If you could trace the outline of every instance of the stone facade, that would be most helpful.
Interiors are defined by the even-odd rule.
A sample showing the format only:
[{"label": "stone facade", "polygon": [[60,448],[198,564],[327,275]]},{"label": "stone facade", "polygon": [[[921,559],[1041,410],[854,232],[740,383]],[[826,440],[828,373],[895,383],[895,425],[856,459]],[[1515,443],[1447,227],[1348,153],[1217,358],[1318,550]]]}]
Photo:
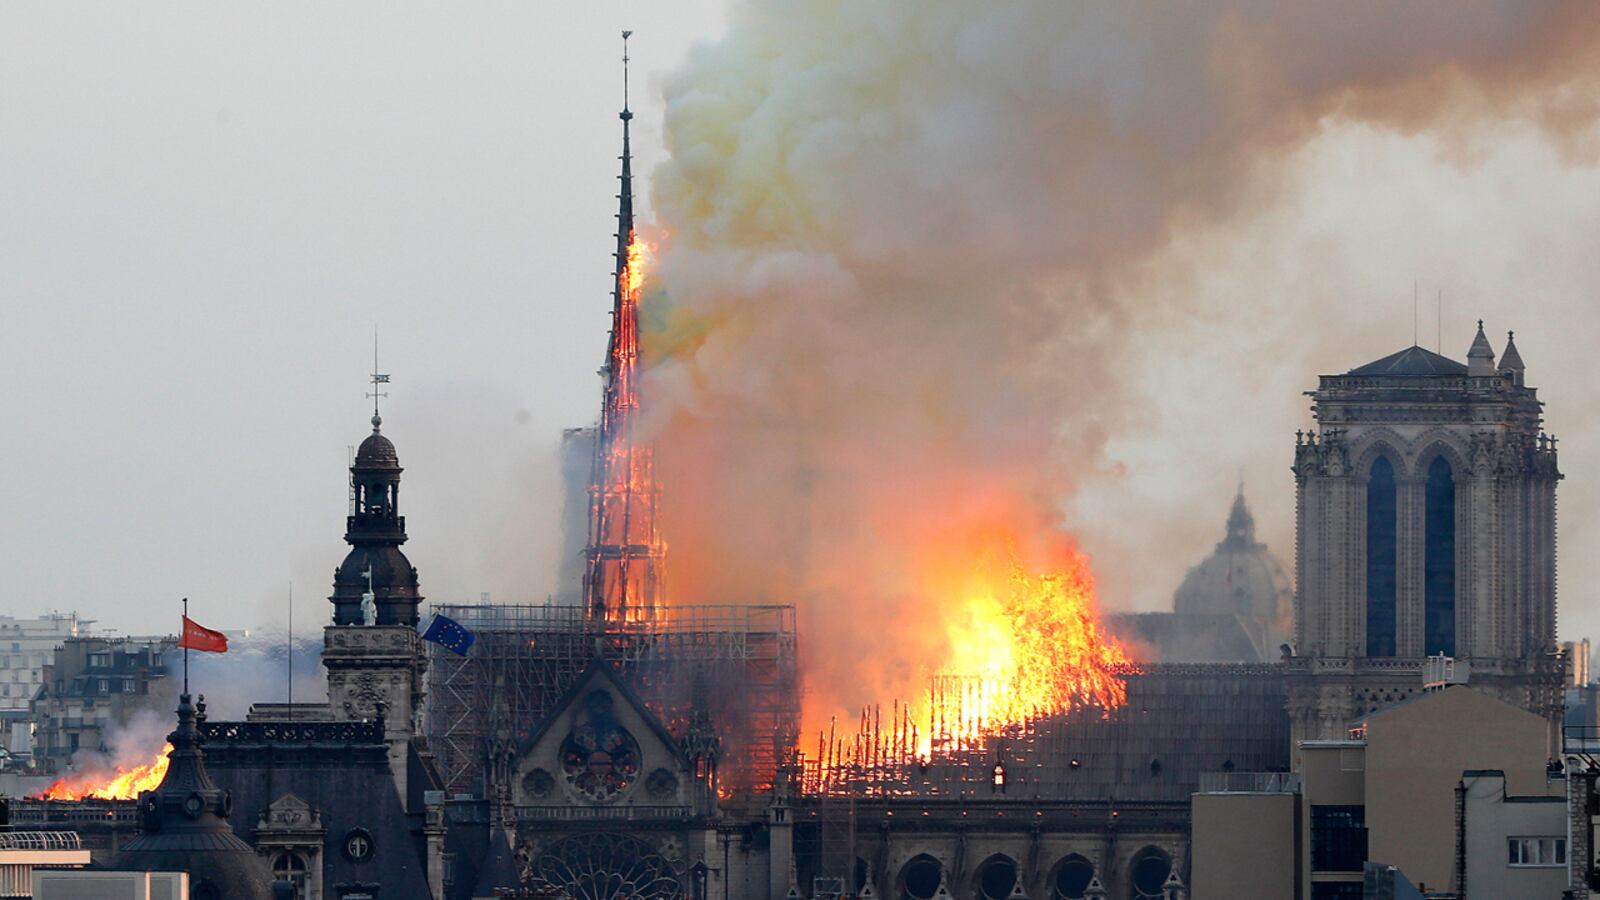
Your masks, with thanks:
[{"label": "stone facade", "polygon": [[1474,684],[1555,721],[1559,717],[1562,662],[1555,643],[1555,533],[1556,441],[1542,431],[1542,408],[1511,343],[1499,368],[1480,327],[1466,366],[1415,346],[1342,375],[1323,376],[1311,397],[1317,429],[1297,436],[1293,469],[1297,483],[1294,659],[1289,662],[1289,706],[1296,740],[1341,738],[1349,720],[1421,689],[1424,657],[1440,653],[1455,658]]},{"label": "stone facade", "polygon": [[322,661],[328,675],[329,707],[334,721],[382,720],[389,749],[389,762],[403,801],[407,802],[407,750],[411,739],[422,732],[419,726],[427,661],[420,637],[414,628],[405,625],[343,626],[326,626]]}]

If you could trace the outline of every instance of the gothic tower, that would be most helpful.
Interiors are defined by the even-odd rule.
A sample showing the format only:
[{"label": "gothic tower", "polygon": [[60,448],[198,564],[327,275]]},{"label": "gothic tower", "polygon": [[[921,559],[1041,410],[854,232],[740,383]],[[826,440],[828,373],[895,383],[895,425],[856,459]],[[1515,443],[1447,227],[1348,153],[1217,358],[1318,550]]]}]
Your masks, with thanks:
[{"label": "gothic tower", "polygon": [[[326,627],[322,662],[327,671],[329,708],[335,720],[383,720],[391,768],[403,802],[407,793],[407,752],[412,738],[418,734],[427,661],[417,627],[420,597],[417,572],[399,548],[406,540],[404,517],[397,512],[401,469],[394,444],[380,432],[382,422],[375,405],[371,433],[361,444],[350,469],[351,507],[345,536],[352,549],[335,573],[333,623]],[[386,382],[388,377],[374,374],[374,386]]]},{"label": "gothic tower", "polygon": [[[623,137],[613,299],[613,325],[602,375],[605,381],[600,419],[596,427],[589,504],[589,529],[583,588],[587,616],[596,621],[620,623],[641,621],[652,617],[660,606],[665,545],[658,534],[656,515],[659,493],[654,474],[653,450],[639,430],[639,302],[643,270],[634,228],[629,127],[632,116],[625,101],[621,114]],[[625,86],[627,55],[624,49]]]},{"label": "gothic tower", "polygon": [[1561,662],[1555,642],[1556,598],[1556,441],[1542,430],[1542,405],[1524,379],[1524,366],[1510,339],[1498,368],[1480,324],[1465,365],[1415,346],[1342,374],[1322,376],[1311,396],[1315,430],[1297,435],[1294,469],[1297,486],[1294,656],[1289,660],[1289,700],[1295,740],[1342,738],[1349,720],[1422,689],[1425,657],[1454,658],[1458,677],[1553,720],[1559,719]]}]

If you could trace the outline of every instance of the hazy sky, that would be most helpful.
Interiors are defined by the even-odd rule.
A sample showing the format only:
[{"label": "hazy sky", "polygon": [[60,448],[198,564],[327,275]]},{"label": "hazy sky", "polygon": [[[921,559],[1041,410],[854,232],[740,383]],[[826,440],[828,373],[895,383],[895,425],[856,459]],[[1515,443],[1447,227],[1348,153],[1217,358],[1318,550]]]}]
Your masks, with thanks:
[{"label": "hazy sky", "polygon": [[719,3],[272,3],[96,5],[27,2],[0,4],[0,456],[0,612],[75,608],[120,629],[169,630],[185,594],[201,621],[239,627],[280,619],[291,578],[302,624],[326,621],[333,569],[343,557],[347,448],[366,437],[371,410],[363,397],[376,324],[391,385],[384,416],[403,463],[410,552],[429,599],[545,599],[558,503],[547,467],[561,428],[593,420],[606,337],[620,131],[620,29],[633,28],[636,171],[660,159],[658,74],[680,63],[691,41],[719,32]]},{"label": "hazy sky", "polygon": [[[383,417],[403,461],[411,556],[430,600],[541,601],[554,586],[558,495],[553,456],[560,429],[593,419],[606,331],[618,132],[618,30],[634,28],[637,172],[660,161],[660,79],[724,26],[719,1],[664,4],[270,4],[94,6],[33,2],[0,5],[0,613],[73,608],[126,631],[170,630],[181,595],[203,622],[230,627],[281,623],[291,579],[299,623],[324,622],[333,567],[342,559],[347,449],[367,434],[364,388],[375,324],[392,382]],[[1571,638],[1600,628],[1589,585],[1598,577],[1595,405],[1600,178],[1583,143],[1558,148],[1525,125],[1488,126],[1449,139],[1332,121],[1283,164],[1273,191],[1246,216],[1184,232],[1120,290],[1145,292],[1146,338],[1115,364],[1137,373],[1136,426],[1110,437],[1106,470],[1087,474],[1070,514],[1113,606],[1160,608],[1184,571],[1216,542],[1241,470],[1264,538],[1290,563],[1292,431],[1310,424],[1303,395],[1321,373],[1345,370],[1411,343],[1413,282],[1422,290],[1422,344],[1434,345],[1434,292],[1444,292],[1443,352],[1463,359],[1476,317],[1486,318],[1497,351],[1511,327],[1563,444],[1561,633]]]}]

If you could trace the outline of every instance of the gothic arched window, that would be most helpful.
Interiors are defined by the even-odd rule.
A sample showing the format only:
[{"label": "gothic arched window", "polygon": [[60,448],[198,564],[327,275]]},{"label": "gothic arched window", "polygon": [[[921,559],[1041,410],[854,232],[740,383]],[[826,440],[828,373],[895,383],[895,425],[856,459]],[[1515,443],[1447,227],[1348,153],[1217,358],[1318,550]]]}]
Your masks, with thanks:
[{"label": "gothic arched window", "polygon": [[1455,486],[1451,465],[1443,456],[1438,456],[1429,467],[1425,493],[1424,626],[1425,654],[1432,655],[1442,653],[1449,656],[1455,656],[1456,545]]},{"label": "gothic arched window", "polygon": [[1386,457],[1379,457],[1372,465],[1367,484],[1366,587],[1366,655],[1370,657],[1388,657],[1396,654],[1397,518],[1396,489],[1393,466]]}]

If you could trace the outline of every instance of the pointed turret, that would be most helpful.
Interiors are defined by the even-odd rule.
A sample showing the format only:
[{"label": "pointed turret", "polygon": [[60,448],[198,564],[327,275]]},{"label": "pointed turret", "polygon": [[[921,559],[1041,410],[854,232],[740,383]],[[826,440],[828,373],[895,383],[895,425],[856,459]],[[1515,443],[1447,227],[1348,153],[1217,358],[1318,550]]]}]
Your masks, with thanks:
[{"label": "pointed turret", "polygon": [[271,874],[262,858],[248,844],[235,835],[227,820],[232,810],[232,794],[217,787],[206,772],[199,721],[204,713],[203,697],[198,707],[191,704],[191,696],[184,692],[178,701],[178,726],[167,738],[172,747],[166,776],[156,789],[139,796],[140,834],[125,845],[116,859],[119,868],[152,871],[188,871],[192,880],[191,897],[213,900],[272,900]]},{"label": "pointed turret", "polygon": [[1476,334],[1468,353],[1468,376],[1489,376],[1495,374],[1494,354],[1485,334],[1482,320],[1479,320]]},{"label": "pointed turret", "polygon": [[1512,375],[1515,383],[1519,386],[1523,386],[1525,366],[1514,343],[1514,332],[1508,331],[1508,340],[1500,361],[1498,369],[1501,373]]}]

